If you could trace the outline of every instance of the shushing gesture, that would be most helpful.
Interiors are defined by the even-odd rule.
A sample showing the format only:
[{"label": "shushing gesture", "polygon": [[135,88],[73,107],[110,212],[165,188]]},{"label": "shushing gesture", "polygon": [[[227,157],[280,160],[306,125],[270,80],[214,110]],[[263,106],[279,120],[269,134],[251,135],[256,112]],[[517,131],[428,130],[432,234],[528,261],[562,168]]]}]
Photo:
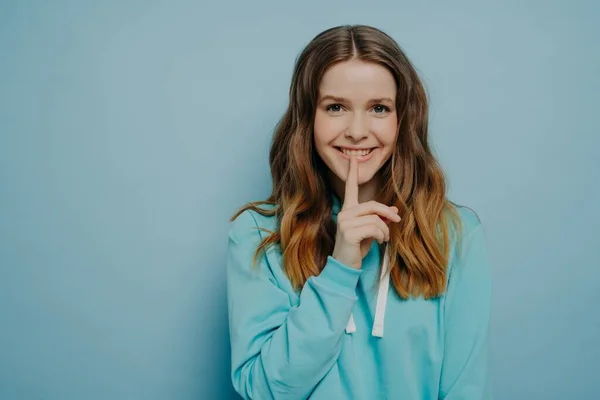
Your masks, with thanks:
[{"label": "shushing gesture", "polygon": [[359,204],[358,197],[359,188],[358,183],[358,174],[359,162],[355,156],[350,156],[349,169],[346,181],[344,202],[337,218],[337,229],[334,248],[332,257],[343,264],[353,268],[360,269],[362,265],[362,261],[371,247],[374,240],[381,244],[390,240],[388,223],[393,222],[399,222],[400,218],[397,207],[384,205],[375,201],[370,201]]}]

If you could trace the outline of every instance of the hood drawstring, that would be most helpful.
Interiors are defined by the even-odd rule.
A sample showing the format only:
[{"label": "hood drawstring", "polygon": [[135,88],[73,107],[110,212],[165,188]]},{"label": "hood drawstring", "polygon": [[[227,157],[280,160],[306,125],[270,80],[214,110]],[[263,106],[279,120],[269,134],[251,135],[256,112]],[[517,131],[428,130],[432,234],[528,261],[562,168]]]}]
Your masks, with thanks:
[{"label": "hood drawstring", "polygon": [[[386,248],[381,269],[379,287],[378,291],[374,321],[372,331],[372,336],[383,338],[384,326],[384,321],[388,295],[389,289],[389,276],[387,275],[389,263],[389,247],[386,246]],[[346,333],[352,333],[356,332],[356,327],[353,314],[351,314],[346,327]]]}]

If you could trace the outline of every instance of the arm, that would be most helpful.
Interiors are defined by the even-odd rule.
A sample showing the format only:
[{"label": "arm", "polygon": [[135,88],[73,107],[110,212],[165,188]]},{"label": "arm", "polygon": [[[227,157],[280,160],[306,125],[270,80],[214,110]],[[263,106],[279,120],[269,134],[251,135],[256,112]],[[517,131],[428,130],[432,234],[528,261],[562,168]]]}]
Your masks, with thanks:
[{"label": "arm", "polygon": [[344,330],[357,299],[355,289],[361,271],[346,266],[329,257],[320,275],[309,278],[301,291],[299,304],[292,307],[288,294],[279,287],[272,270],[281,269],[280,265],[270,265],[264,254],[259,258],[255,267],[251,269],[254,253],[261,239],[256,222],[250,211],[245,211],[233,222],[229,235],[227,266],[227,284],[232,363],[232,382],[237,392],[245,399],[295,399],[306,398],[337,360],[344,335]]},{"label": "arm", "polygon": [[489,367],[489,334],[491,286],[490,281],[490,264],[486,247],[483,226],[479,223],[465,239],[461,258],[457,259],[450,273],[445,308],[445,348],[441,374],[439,398],[446,400],[479,400],[492,398]]}]

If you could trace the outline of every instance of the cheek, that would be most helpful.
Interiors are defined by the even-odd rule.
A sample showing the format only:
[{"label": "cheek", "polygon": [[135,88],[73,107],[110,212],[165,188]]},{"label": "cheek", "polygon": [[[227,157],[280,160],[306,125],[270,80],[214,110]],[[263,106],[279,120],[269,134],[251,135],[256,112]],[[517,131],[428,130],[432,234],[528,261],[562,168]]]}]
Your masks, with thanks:
[{"label": "cheek", "polygon": [[379,121],[378,129],[376,130],[377,134],[377,138],[382,147],[380,155],[377,158],[376,163],[378,167],[376,168],[381,168],[390,158],[394,151],[397,137],[397,133],[398,125],[395,119],[390,121]]},{"label": "cheek", "polygon": [[390,118],[379,122],[374,130],[378,133],[378,138],[386,151],[387,152],[391,151],[395,144],[397,135],[398,125],[395,119]]},{"label": "cheek", "polygon": [[322,159],[324,156],[324,150],[327,145],[327,133],[324,126],[322,122],[319,118],[315,118],[313,130],[314,143],[316,152]]},{"label": "cheek", "polygon": [[318,112],[314,121],[314,140],[318,150],[322,150],[326,147],[338,136],[340,132],[343,132],[343,127],[341,124],[341,118],[334,119],[332,118],[328,118],[325,116],[320,116]]}]

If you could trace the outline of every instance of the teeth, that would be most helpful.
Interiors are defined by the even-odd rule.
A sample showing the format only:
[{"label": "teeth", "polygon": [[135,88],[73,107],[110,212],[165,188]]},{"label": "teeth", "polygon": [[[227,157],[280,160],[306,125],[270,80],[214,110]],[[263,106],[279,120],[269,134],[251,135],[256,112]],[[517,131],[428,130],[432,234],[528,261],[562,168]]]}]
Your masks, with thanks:
[{"label": "teeth", "polygon": [[341,148],[340,147],[340,151],[345,154],[349,156],[364,156],[369,154],[372,150],[373,149],[356,150],[352,150]]}]

